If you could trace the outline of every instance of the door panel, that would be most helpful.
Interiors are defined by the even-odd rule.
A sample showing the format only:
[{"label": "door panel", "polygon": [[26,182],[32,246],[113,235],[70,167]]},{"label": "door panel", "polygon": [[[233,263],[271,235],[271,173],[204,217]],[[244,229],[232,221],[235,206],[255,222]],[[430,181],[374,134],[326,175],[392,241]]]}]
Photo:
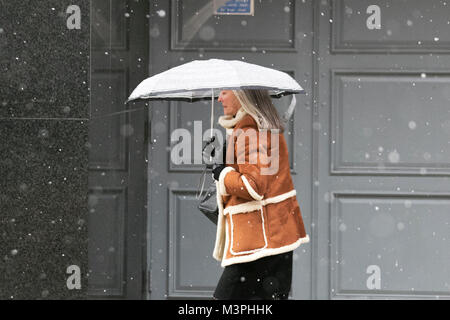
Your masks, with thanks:
[{"label": "door panel", "polygon": [[91,54],[91,117],[89,135],[89,230],[89,286],[88,293],[90,298],[113,299],[142,299],[145,286],[145,258],[146,242],[145,238],[146,204],[146,148],[147,136],[145,128],[148,111],[143,103],[123,105],[131,91],[143,78],[147,77],[148,53],[148,21],[146,15],[148,8],[148,1],[112,1],[96,0],[91,2],[92,31]]},{"label": "door panel", "polygon": [[356,0],[317,1],[316,7],[322,16],[317,22],[318,34],[317,43],[320,61],[317,65],[318,87],[317,114],[315,118],[314,144],[318,144],[314,157],[319,160],[313,164],[318,175],[315,193],[314,212],[318,212],[313,222],[316,226],[314,259],[317,263],[314,272],[317,283],[315,296],[322,299],[382,298],[404,299],[450,297],[448,264],[443,261],[450,261],[449,246],[449,176],[448,145],[449,101],[448,68],[450,61],[448,54],[449,9],[443,1],[378,1],[381,17],[381,29],[368,29],[366,20],[372,15],[366,11],[373,2]]}]

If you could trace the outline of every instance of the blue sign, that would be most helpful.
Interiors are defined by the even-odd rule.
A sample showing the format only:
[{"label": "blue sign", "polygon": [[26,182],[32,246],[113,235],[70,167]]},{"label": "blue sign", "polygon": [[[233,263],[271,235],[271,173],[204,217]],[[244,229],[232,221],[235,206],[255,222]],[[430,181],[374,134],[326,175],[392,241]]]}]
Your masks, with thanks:
[{"label": "blue sign", "polygon": [[215,14],[219,14],[242,15],[253,15],[253,0],[230,0],[225,2],[225,4],[218,7],[217,6],[218,3],[221,2],[223,3],[225,1],[219,1],[215,0]]}]

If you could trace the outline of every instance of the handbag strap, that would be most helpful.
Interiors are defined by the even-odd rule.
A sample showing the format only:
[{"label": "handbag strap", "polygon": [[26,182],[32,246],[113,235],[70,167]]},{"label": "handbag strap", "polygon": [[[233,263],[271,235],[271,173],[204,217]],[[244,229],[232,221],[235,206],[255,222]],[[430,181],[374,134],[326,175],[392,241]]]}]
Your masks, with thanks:
[{"label": "handbag strap", "polygon": [[[205,167],[201,175],[199,183],[197,189],[196,199],[198,200],[202,194],[203,192],[205,180],[207,167],[205,165]],[[199,192],[200,185],[201,183],[201,189]]]}]

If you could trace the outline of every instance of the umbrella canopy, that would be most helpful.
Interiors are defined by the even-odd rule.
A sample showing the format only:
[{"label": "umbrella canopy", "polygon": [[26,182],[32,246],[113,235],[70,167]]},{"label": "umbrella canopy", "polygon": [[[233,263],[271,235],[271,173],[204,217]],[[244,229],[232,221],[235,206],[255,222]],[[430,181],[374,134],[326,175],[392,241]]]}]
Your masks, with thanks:
[{"label": "umbrella canopy", "polygon": [[150,99],[155,100],[182,100],[191,102],[218,97],[221,90],[244,89],[266,89],[272,97],[280,97],[289,94],[297,94],[305,92],[301,86],[291,77],[286,73],[276,70],[236,60],[209,59],[211,60],[197,60],[175,67],[146,79],[140,83],[128,98],[127,102],[142,99],[146,100]]}]

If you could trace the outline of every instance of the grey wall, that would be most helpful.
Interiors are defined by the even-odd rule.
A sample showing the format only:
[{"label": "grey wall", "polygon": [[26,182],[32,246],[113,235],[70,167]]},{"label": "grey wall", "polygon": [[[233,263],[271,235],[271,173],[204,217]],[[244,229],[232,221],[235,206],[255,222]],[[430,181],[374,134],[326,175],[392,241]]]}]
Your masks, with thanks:
[{"label": "grey wall", "polygon": [[[75,3],[81,8],[81,30],[68,30],[66,9],[73,3],[65,0],[28,1],[12,1],[0,0],[0,213],[0,299],[72,299],[83,298],[86,287],[87,259],[87,181],[88,148],[86,144],[88,135],[89,101],[89,45],[90,37],[89,0],[80,0]],[[80,266],[82,276],[81,290],[68,290],[66,268],[72,265]]]}]

